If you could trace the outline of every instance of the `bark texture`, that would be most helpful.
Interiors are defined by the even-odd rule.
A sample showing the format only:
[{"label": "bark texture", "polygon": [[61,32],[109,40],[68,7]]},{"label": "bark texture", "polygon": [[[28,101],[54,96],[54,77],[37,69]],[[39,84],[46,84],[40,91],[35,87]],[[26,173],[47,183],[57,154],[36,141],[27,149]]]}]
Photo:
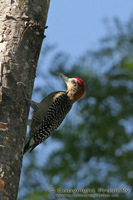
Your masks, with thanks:
[{"label": "bark texture", "polygon": [[39,55],[43,38],[44,38],[44,32],[47,16],[50,0],[0,0],[0,69],[0,200],[17,200],[17,195],[20,175],[22,163],[22,154],[25,138],[27,124],[27,120],[30,106],[26,100],[25,96],[31,97],[34,81],[36,70],[37,62]]}]

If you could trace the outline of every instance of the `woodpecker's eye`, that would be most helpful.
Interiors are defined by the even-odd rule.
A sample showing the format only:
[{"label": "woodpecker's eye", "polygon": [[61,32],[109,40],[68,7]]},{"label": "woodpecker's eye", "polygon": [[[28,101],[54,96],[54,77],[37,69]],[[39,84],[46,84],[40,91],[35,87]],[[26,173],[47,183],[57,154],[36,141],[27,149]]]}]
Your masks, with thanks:
[{"label": "woodpecker's eye", "polygon": [[75,84],[75,80],[72,80],[71,83],[74,84]]}]

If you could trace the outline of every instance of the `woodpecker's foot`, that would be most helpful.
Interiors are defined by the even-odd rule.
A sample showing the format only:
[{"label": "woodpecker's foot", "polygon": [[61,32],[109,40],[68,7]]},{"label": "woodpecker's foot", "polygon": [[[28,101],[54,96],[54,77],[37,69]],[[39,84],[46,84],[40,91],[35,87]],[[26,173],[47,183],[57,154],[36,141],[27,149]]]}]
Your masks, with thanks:
[{"label": "woodpecker's foot", "polygon": [[30,102],[32,103],[30,104],[33,109],[33,110],[37,110],[37,109],[39,105],[40,104],[36,102],[31,100]]},{"label": "woodpecker's foot", "polygon": [[28,98],[28,97],[25,93],[25,98],[26,100],[30,105],[33,109],[34,110],[36,110],[38,107],[39,103],[36,102]]},{"label": "woodpecker's foot", "polygon": [[25,99],[27,102],[27,103],[31,104],[30,101],[31,101],[28,96],[26,92],[25,95]]}]

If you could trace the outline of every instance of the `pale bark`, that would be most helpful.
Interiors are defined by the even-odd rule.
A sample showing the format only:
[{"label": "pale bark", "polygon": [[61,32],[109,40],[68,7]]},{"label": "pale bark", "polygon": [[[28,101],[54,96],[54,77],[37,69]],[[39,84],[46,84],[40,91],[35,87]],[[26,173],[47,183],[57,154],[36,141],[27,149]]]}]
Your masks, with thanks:
[{"label": "pale bark", "polygon": [[26,127],[29,110],[30,105],[28,103],[25,97],[28,96],[30,99],[31,97],[34,81],[36,70],[37,62],[43,38],[44,38],[44,32],[50,0],[0,0],[0,200],[17,200],[17,195],[20,175],[22,164],[22,153],[25,139],[26,131]]}]

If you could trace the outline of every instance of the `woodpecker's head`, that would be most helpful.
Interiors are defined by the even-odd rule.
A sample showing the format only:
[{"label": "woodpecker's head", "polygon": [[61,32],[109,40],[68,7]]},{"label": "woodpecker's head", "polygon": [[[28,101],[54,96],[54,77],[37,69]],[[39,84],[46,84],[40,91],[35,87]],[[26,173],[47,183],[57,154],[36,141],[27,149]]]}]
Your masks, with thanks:
[{"label": "woodpecker's head", "polygon": [[67,91],[66,91],[68,96],[69,96],[72,101],[74,102],[78,100],[84,95],[85,91],[85,85],[82,79],[78,78],[69,78],[64,75],[60,73],[57,74],[65,81],[65,82],[67,86]]}]

